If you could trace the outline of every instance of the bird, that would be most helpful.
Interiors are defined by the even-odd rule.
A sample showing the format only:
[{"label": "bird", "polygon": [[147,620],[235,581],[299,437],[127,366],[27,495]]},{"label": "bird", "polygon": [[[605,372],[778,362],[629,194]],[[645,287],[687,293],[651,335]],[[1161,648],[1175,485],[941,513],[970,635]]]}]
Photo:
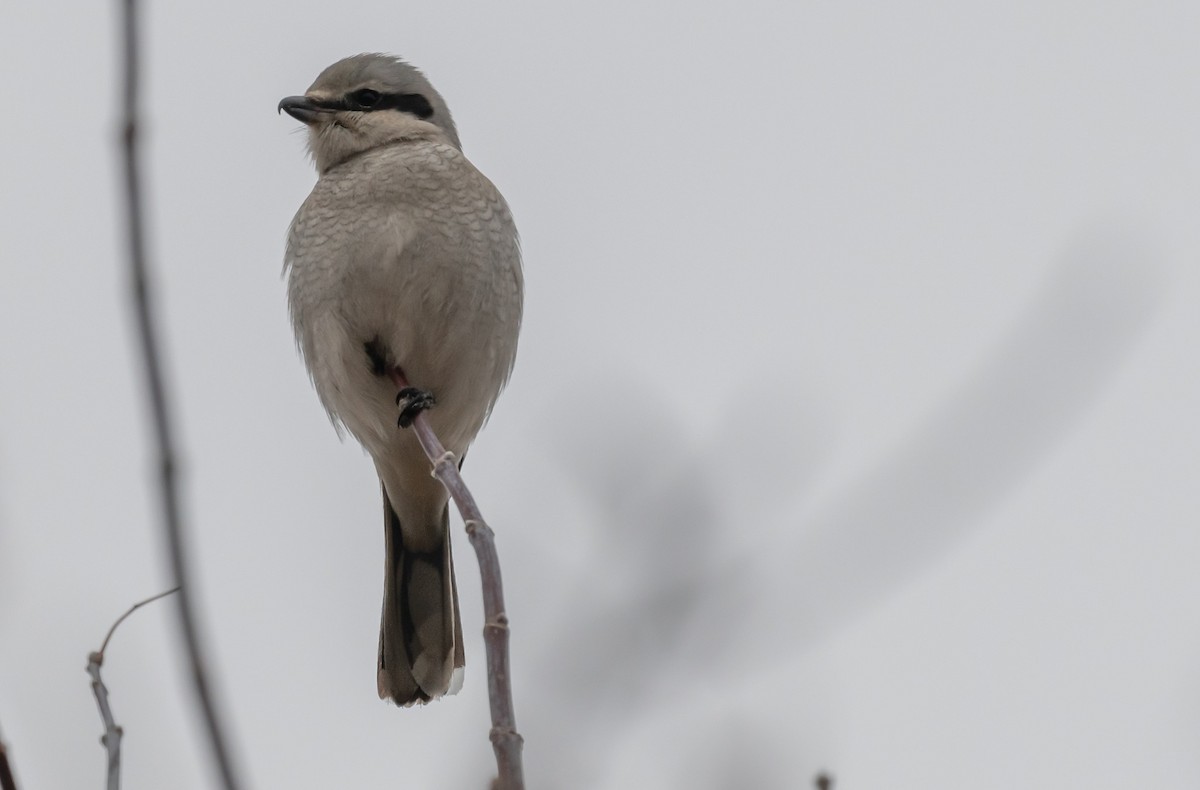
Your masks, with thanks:
[{"label": "bird", "polygon": [[[524,285],[520,244],[511,211],[498,189],[466,158],[446,102],[420,70],[399,57],[373,52],[346,57],[324,69],[303,95],[283,98],[277,108],[307,126],[307,146],[319,177],[289,227],[284,258],[289,311],[300,353],[320,400],[339,434],[351,433],[373,460],[382,491],[385,539],[385,576],[377,667],[378,696],[407,708],[460,690],[465,662],[449,529],[449,498],[409,426],[420,412],[460,464],[513,370],[522,316]],[[392,372],[399,371],[412,386],[397,388]]]}]

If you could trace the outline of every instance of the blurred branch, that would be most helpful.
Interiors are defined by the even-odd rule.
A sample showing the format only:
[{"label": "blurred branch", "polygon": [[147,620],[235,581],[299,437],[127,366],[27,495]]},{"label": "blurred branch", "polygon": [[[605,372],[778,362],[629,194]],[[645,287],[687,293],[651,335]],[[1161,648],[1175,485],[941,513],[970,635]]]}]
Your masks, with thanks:
[{"label": "blurred branch", "polygon": [[[1040,293],[1018,314],[1007,333],[953,392],[939,403],[905,441],[882,456],[876,466],[800,521],[785,549],[775,552],[762,572],[787,587],[787,630],[798,643],[814,644],[852,620],[944,554],[958,541],[989,523],[985,517],[1024,483],[1103,395],[1165,293],[1158,275],[1158,257],[1149,244],[1116,229],[1088,235],[1074,243]],[[760,606],[752,616],[736,621],[746,634],[753,633],[769,618],[778,618],[783,610]],[[724,633],[726,643],[739,643]]]},{"label": "blurred branch", "polygon": [[108,691],[101,678],[100,669],[103,657],[100,652],[94,652],[89,655],[87,670],[92,679],[92,688],[105,729],[100,742],[105,747],[107,755],[107,777],[106,786],[107,790],[118,790],[120,783],[120,746],[123,730],[115,722],[108,699]]},{"label": "blurred branch", "polygon": [[0,790],[17,790],[15,779],[8,759],[6,743],[0,738]]},{"label": "blurred branch", "polygon": [[180,591],[178,586],[157,594],[134,604],[113,623],[106,636],[99,651],[93,655],[97,656],[97,664],[102,663],[104,654],[108,644],[118,626],[134,612],[141,607],[174,593]]},{"label": "blurred branch", "polygon": [[[498,778],[493,787],[497,790],[523,790],[522,739],[516,728],[509,664],[509,628],[504,606],[500,567],[493,534],[459,472],[454,454],[447,451],[434,433],[424,412],[419,412],[411,424],[425,453],[434,467],[433,472],[454,500],[464,521],[470,541],[476,553],[481,575],[485,619],[484,634],[487,657],[487,670],[492,727],[490,735],[496,757]],[[411,386],[399,368],[392,368],[390,376],[399,391]]]},{"label": "blurred branch", "polygon": [[123,730],[116,724],[109,704],[108,691],[102,680],[100,671],[104,658],[104,652],[117,627],[135,611],[145,605],[178,591],[177,587],[152,596],[133,605],[113,623],[105,637],[100,650],[90,653],[87,670],[92,679],[92,688],[105,729],[101,742],[106,749],[108,758],[106,790],[118,790],[120,783],[120,746]]},{"label": "blurred branch", "polygon": [[138,150],[139,46],[137,0],[123,0],[123,63],[124,67],[123,116],[123,157],[130,274],[146,378],[153,414],[153,425],[157,443],[163,528],[166,533],[174,579],[179,588],[179,618],[190,662],[192,678],[215,759],[226,790],[235,790],[238,786],[222,733],[203,663],[187,577],[182,522],[176,479],[176,461],[165,385],[150,301],[145,243],[145,230]]},{"label": "blurred branch", "polygon": [[834,786],[833,778],[829,774],[822,772],[817,774],[814,780],[814,783],[816,790],[831,790]]}]

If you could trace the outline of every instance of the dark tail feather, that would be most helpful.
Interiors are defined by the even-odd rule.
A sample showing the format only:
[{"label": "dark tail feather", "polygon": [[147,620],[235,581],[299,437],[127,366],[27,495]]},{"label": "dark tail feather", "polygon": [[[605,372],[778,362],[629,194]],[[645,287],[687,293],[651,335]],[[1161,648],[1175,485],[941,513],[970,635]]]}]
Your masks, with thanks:
[{"label": "dark tail feather", "polygon": [[448,529],[448,507],[442,510],[441,525],[445,538],[441,548],[431,552],[418,552],[405,549],[399,520],[384,492],[384,501],[387,563],[379,649],[378,688],[380,697],[404,706],[425,702],[448,693],[455,693],[460,685],[464,661],[462,635]]}]

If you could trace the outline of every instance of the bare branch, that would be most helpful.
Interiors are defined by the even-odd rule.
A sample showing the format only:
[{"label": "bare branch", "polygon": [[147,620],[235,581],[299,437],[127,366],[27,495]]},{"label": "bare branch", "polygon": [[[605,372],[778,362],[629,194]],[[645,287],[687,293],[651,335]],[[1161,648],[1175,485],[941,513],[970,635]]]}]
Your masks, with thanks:
[{"label": "bare branch", "polygon": [[94,652],[89,655],[87,670],[92,679],[91,685],[105,729],[100,741],[107,751],[107,777],[106,786],[107,790],[120,790],[120,746],[123,730],[116,724],[109,704],[108,691],[102,680],[100,670],[103,657],[100,652]]},{"label": "bare branch", "polygon": [[238,786],[204,667],[187,576],[181,512],[176,481],[176,461],[167,397],[150,301],[138,145],[138,101],[140,56],[139,49],[137,0],[123,0],[123,63],[124,67],[123,118],[123,156],[130,274],[146,378],[152,408],[160,474],[160,492],[163,526],[166,534],[174,579],[179,587],[178,606],[179,619],[190,663],[193,684],[199,701],[211,748],[226,790],[235,790]]},{"label": "bare branch", "polygon": [[101,663],[108,644],[119,625],[135,611],[141,607],[174,593],[179,591],[181,587],[176,587],[162,592],[134,604],[112,624],[106,636],[99,651],[99,663]]},{"label": "bare branch", "polygon": [[[455,502],[463,519],[480,568],[485,618],[484,635],[487,658],[488,687],[492,724],[490,735],[497,763],[498,777],[493,786],[496,790],[523,790],[522,739],[516,728],[509,663],[509,628],[504,606],[500,567],[493,534],[459,472],[454,454],[447,451],[434,433],[424,412],[419,412],[411,425],[423,449],[433,466],[433,473],[445,487]],[[398,368],[393,368],[388,374],[399,391],[410,386],[403,372]]]},{"label": "bare branch", "polygon": [[100,650],[90,653],[87,670],[92,679],[92,688],[105,729],[100,743],[105,746],[108,758],[106,786],[108,790],[118,790],[120,771],[120,746],[123,730],[116,724],[109,704],[108,691],[102,680],[101,673],[105,650],[117,627],[135,611],[145,605],[178,591],[178,586],[145,599],[133,605],[113,623],[105,637]]},{"label": "bare branch", "polygon": [[6,743],[0,738],[0,790],[17,790],[17,785],[8,759]]}]

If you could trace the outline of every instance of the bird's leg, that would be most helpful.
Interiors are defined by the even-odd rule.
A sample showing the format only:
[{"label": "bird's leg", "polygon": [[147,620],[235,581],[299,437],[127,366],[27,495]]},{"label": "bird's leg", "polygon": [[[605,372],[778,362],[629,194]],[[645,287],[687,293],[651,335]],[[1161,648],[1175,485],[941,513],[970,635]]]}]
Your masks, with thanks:
[{"label": "bird's leg", "polygon": [[388,372],[387,352],[378,336],[377,336],[364,344],[364,349],[370,363],[373,374],[377,376],[383,376]]},{"label": "bird's leg", "polygon": [[436,402],[431,392],[411,386],[408,382],[402,369],[398,366],[389,364],[387,351],[377,336],[363,345],[374,374],[380,376],[388,376],[399,390],[395,401],[400,410],[398,426],[402,428],[408,428],[419,413],[432,407]]},{"label": "bird's leg", "polygon": [[411,386],[407,386],[400,389],[396,398],[397,407],[401,407],[397,425],[402,428],[408,428],[419,413],[432,407],[436,402],[433,396],[429,391],[423,390]]}]

